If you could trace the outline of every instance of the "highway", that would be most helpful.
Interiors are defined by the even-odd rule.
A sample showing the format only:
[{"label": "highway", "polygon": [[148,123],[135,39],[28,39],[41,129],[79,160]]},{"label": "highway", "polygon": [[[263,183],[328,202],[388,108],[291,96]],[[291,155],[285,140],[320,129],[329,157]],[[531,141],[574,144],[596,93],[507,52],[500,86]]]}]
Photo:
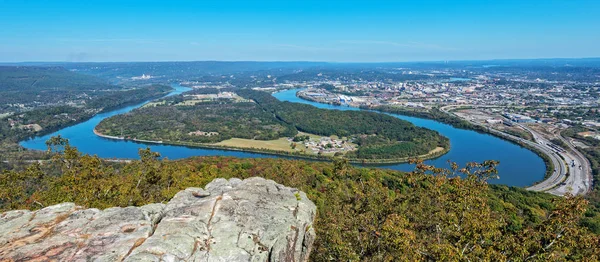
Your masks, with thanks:
[{"label": "highway", "polygon": [[[546,179],[526,189],[541,192],[545,192],[560,196],[563,196],[568,193],[575,195],[585,195],[591,190],[592,184],[592,177],[590,163],[569,141],[566,141],[559,133],[559,138],[570,147],[562,151],[558,145],[554,147],[550,146],[551,142],[542,135],[523,124],[517,124],[518,126],[531,133],[535,142],[511,135],[485,126],[469,119],[464,119],[475,125],[478,125],[486,128],[490,132],[506,138],[510,140],[526,144],[537,149],[549,157],[554,167],[554,172]],[[442,111],[454,116],[458,116],[450,112],[450,108],[456,108],[456,106],[446,106],[441,108]]]},{"label": "highway", "polygon": [[[557,195],[564,195],[568,193],[575,195],[584,195],[588,193],[591,188],[591,169],[589,163],[585,157],[573,147],[570,143],[560,136],[558,137],[570,147],[559,153],[551,147],[546,145],[552,143],[537,132],[522,124],[517,125],[526,130],[532,134],[537,144],[547,149],[542,152],[551,155],[556,172],[549,178],[533,186],[528,188],[529,190],[542,191]],[[558,167],[555,162],[560,162]]]},{"label": "highway", "polygon": [[567,160],[567,163],[572,160],[575,165],[571,165],[570,172],[570,176],[566,180],[564,186],[560,186],[553,189],[549,192],[558,195],[563,195],[567,192],[569,192],[576,195],[581,194],[586,194],[591,191],[593,184],[593,180],[591,168],[591,165],[586,157],[580,152],[576,149],[574,145],[559,134],[559,139],[569,146],[569,151],[567,155],[571,160]]}]

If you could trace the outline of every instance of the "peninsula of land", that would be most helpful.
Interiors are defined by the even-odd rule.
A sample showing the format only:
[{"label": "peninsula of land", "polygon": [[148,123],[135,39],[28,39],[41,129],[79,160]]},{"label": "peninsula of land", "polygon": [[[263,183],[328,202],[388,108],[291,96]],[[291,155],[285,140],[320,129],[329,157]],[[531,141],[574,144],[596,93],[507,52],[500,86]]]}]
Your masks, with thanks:
[{"label": "peninsula of land", "polygon": [[448,139],[433,131],[415,126],[408,122],[386,115],[369,112],[350,112],[326,110],[307,105],[279,101],[268,93],[247,89],[230,90],[208,89],[197,89],[178,96],[170,97],[150,103],[129,113],[112,117],[104,120],[93,130],[97,135],[112,139],[120,139],[142,142],[181,145],[212,148],[217,148],[319,159],[328,159],[336,157],[343,157],[357,163],[392,163],[405,162],[412,158],[426,159],[441,156],[450,149]]}]

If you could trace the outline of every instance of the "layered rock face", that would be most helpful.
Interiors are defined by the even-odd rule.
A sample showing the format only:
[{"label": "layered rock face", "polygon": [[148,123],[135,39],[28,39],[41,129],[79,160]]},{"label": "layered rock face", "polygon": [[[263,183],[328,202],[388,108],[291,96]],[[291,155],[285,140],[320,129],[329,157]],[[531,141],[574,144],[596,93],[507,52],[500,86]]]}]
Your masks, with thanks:
[{"label": "layered rock face", "polygon": [[307,261],[315,235],[312,225],[317,209],[304,193],[261,178],[242,179],[216,179],[204,188],[189,188],[180,192],[166,204],[152,204],[140,207],[112,208],[103,210],[82,208],[70,203],[55,205],[36,211],[19,210],[6,212],[0,215],[0,261],[190,261]]}]

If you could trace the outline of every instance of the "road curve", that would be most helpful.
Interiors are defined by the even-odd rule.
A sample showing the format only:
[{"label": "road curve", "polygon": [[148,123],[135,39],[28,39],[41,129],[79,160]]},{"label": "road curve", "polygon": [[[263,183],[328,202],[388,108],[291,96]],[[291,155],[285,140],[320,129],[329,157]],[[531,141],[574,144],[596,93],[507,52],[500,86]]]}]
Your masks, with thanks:
[{"label": "road curve", "polygon": [[[525,189],[529,190],[543,192],[547,192],[556,195],[563,196],[568,193],[575,195],[585,195],[591,190],[592,184],[592,179],[590,163],[570,142],[565,140],[562,136],[558,136],[569,146],[568,150],[558,150],[550,146],[551,142],[535,131],[524,125],[516,124],[520,127],[531,133],[535,142],[511,135],[485,126],[470,120],[464,119],[471,123],[486,128],[489,132],[513,141],[525,144],[535,148],[549,157],[554,167],[554,172],[546,179]],[[441,111],[456,117],[461,117],[450,112],[451,109],[467,105],[448,105],[440,108]],[[479,107],[474,105],[469,105],[472,107]],[[482,106],[486,108],[491,106]]]}]

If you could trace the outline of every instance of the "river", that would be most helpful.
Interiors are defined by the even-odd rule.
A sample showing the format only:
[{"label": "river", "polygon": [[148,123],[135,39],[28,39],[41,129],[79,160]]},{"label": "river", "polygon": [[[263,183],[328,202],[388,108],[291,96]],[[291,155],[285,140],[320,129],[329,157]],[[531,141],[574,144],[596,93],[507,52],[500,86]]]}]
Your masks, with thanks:
[{"label": "river", "polygon": [[[462,165],[468,162],[490,160],[497,160],[501,162],[498,168],[500,178],[489,183],[525,187],[543,179],[545,170],[544,160],[531,151],[512,143],[493,136],[456,128],[433,120],[390,114],[401,119],[409,121],[416,125],[437,131],[450,139],[451,149],[448,153],[436,159],[426,161],[426,163],[442,167],[448,167],[449,160]],[[43,150],[47,149],[45,143],[50,137],[58,135],[69,139],[70,143],[84,153],[95,155],[105,158],[138,158],[138,148],[149,147],[154,151],[169,159],[179,159],[194,156],[227,156],[251,158],[279,157],[274,155],[225,150],[209,149],[157,144],[146,144],[130,141],[108,139],[96,136],[93,132],[94,127],[105,118],[128,112],[145,104],[146,102],[105,113],[99,114],[88,120],[78,124],[41,137],[36,137],[19,143],[25,148]],[[299,98],[295,95],[298,89],[292,89],[273,94],[278,100],[310,104],[320,108],[336,110],[361,110],[356,108],[324,104],[307,101]],[[414,165],[406,164],[377,165],[380,167],[405,171],[410,171],[414,169]],[[172,85],[176,89],[168,96],[182,93],[190,89],[179,85]]]}]

